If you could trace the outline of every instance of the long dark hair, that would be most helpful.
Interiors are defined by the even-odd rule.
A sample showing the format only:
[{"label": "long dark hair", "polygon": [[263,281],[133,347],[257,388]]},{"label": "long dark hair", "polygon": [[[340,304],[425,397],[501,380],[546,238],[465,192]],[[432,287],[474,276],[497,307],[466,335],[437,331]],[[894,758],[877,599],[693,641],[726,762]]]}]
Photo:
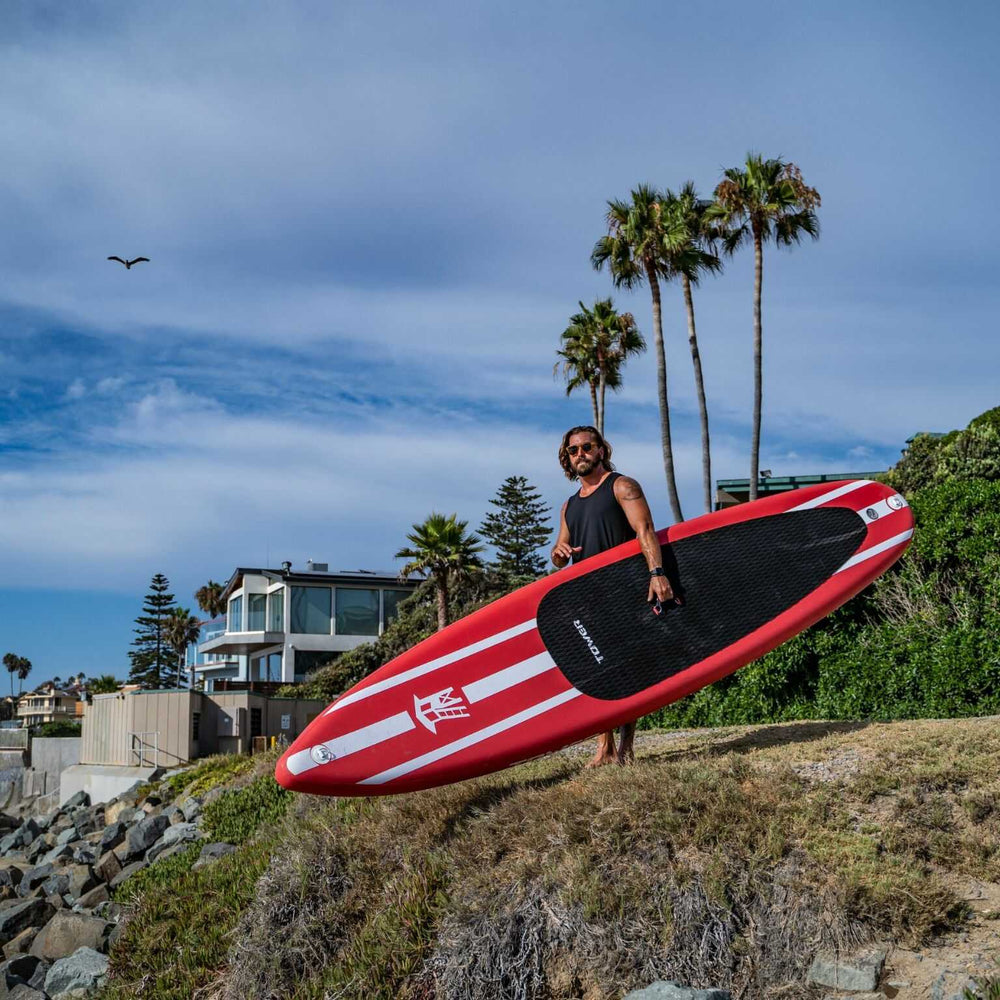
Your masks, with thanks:
[{"label": "long dark hair", "polygon": [[612,447],[595,427],[587,425],[573,427],[564,434],[558,452],[559,462],[567,478],[572,481],[578,478],[571,465],[568,450],[568,442],[573,435],[580,433],[590,433],[596,441],[597,445],[603,449],[604,455],[602,461],[603,467],[608,471],[616,471],[611,461]]}]

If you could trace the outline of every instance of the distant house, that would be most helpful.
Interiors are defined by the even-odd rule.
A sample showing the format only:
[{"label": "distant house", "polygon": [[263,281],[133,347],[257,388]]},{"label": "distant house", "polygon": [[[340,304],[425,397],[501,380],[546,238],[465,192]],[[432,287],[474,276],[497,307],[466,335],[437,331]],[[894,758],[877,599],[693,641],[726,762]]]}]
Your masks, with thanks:
[{"label": "distant house", "polygon": [[42,686],[34,691],[22,695],[18,702],[17,717],[22,727],[29,727],[60,720],[78,721],[82,713],[78,707],[81,703],[75,694],[57,688],[51,683]]},{"label": "distant house", "polygon": [[238,567],[224,587],[223,598],[227,604],[226,619],[210,622],[197,649],[194,670],[204,679],[206,692],[220,689],[219,681],[290,683],[301,681],[310,670],[379,635],[396,616],[398,604],[411,593],[416,584],[400,583],[396,573],[359,570],[331,572],[326,564],[309,562],[304,570],[294,571],[288,562],[279,569]]}]

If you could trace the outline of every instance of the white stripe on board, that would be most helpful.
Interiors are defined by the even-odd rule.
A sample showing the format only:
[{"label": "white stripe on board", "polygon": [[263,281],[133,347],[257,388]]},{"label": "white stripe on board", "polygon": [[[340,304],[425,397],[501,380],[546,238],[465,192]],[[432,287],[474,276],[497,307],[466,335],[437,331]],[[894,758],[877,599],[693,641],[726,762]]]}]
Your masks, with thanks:
[{"label": "white stripe on board", "polygon": [[358,691],[344,696],[324,711],[323,715],[332,713],[341,708],[387,690],[510,639],[535,628],[537,620],[531,619],[457,650],[370,685]]},{"label": "white stripe on board", "polygon": [[386,741],[415,728],[416,724],[408,712],[404,711],[343,735],[291,755],[285,763],[291,773],[296,775],[317,766],[320,762],[313,758],[313,751],[318,747],[325,747],[330,755],[329,762],[349,755]]},{"label": "white stripe on board", "polygon": [[[874,522],[906,509],[908,506],[901,496],[897,494],[893,497],[884,499],[876,503],[854,509],[868,525]],[[897,499],[903,503],[901,507],[890,506],[889,499]]]},{"label": "white stripe on board", "polygon": [[888,539],[860,552],[849,559],[835,572],[838,573],[848,569],[908,540],[913,535],[913,529],[909,529]]},{"label": "white stripe on board", "polygon": [[464,686],[462,690],[469,704],[480,701],[515,685],[554,668],[556,664],[546,651]]},{"label": "white stripe on board", "polygon": [[858,481],[853,481],[844,485],[789,509],[786,513],[796,511],[811,509],[821,505],[869,484],[874,481],[866,480],[860,480]]},{"label": "white stripe on board", "polygon": [[371,785],[382,784],[412,772],[483,741],[508,729],[557,707],[579,696],[581,692],[573,687],[557,695],[467,736],[363,780],[359,784]]}]

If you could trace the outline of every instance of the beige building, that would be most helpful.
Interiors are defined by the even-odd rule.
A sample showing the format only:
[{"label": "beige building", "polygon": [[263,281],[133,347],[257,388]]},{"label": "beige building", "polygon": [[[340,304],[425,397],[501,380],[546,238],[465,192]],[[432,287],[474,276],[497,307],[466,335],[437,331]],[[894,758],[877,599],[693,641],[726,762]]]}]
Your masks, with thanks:
[{"label": "beige building", "polygon": [[84,716],[80,765],[113,765],[137,767],[177,767],[203,756],[218,753],[246,753],[252,750],[255,738],[262,738],[269,745],[272,737],[291,743],[326,706],[324,701],[270,697],[250,692],[205,693],[187,690],[165,691],[160,690],[96,695]]},{"label": "beige building", "polygon": [[46,689],[21,696],[18,703],[17,716],[24,728],[60,720],[79,721],[78,700],[75,696],[50,686]]}]

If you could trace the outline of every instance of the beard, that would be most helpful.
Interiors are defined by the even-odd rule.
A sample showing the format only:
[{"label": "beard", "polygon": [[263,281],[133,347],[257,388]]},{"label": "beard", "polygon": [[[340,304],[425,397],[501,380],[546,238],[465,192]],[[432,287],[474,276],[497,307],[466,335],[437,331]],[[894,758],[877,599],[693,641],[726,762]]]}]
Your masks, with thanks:
[{"label": "beard", "polygon": [[578,461],[574,468],[574,470],[578,477],[580,476],[589,474],[596,466],[597,462],[597,458],[586,457]]}]

